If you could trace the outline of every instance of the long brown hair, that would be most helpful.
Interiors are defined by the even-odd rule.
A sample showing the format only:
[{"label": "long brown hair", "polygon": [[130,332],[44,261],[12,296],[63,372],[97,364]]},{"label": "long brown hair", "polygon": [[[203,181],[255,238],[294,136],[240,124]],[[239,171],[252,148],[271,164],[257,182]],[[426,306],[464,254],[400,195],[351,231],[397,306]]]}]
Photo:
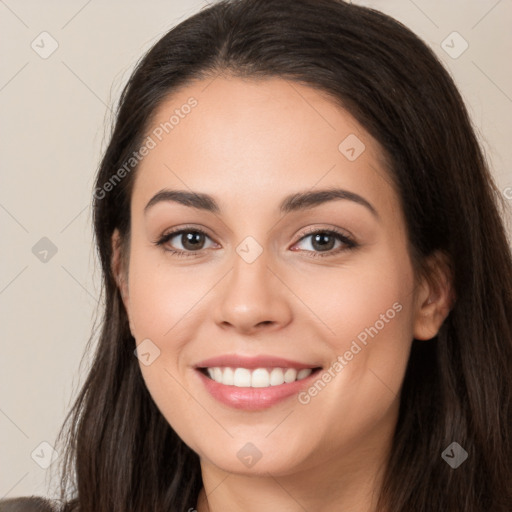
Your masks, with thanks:
[{"label": "long brown hair", "polygon": [[[95,236],[103,273],[104,307],[98,342],[88,376],[58,436],[65,450],[61,484],[63,510],[87,512],[135,512],[162,511],[185,512],[195,505],[202,481],[198,456],[179,438],[156,407],[142,379],[125,310],[111,270],[111,235],[117,227],[125,241],[129,238],[131,192],[137,166],[107,192],[104,187],[140,146],[155,110],[169,94],[193,80],[225,73],[246,78],[280,77],[318,89],[348,110],[380,144],[401,197],[415,269],[423,269],[427,257],[438,249],[450,257],[456,302],[436,337],[427,341],[414,340],[401,394],[400,412],[379,505],[395,512],[475,512],[512,510],[512,257],[502,217],[510,213],[491,176],[461,96],[450,77],[432,51],[405,26],[381,12],[335,0],[224,0],[207,7],[167,32],[139,62],[122,93],[111,138],[97,174],[94,197]],[[468,459],[455,470],[440,455],[454,441],[467,451]]]}]

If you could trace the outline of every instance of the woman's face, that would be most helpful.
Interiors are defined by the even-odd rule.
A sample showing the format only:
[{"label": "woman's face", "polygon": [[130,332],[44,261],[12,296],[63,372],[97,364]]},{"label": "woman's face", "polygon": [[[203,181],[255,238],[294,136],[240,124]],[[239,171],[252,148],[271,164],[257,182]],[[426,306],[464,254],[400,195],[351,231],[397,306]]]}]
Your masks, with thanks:
[{"label": "woman's face", "polygon": [[[146,384],[158,408],[179,436],[200,456],[203,464],[212,464],[229,472],[283,475],[326,465],[361,467],[372,458],[383,456],[396,422],[400,390],[413,337],[428,339],[435,334],[435,326],[426,323],[421,313],[430,292],[423,285],[416,287],[399,199],[384,168],[376,141],[349,115],[316,90],[280,79],[257,81],[220,77],[191,84],[167,100],[156,113],[134,184],[131,206],[131,232],[127,283],[121,283],[132,332],[139,346],[139,364]],[[185,231],[164,239],[172,230]]]}]

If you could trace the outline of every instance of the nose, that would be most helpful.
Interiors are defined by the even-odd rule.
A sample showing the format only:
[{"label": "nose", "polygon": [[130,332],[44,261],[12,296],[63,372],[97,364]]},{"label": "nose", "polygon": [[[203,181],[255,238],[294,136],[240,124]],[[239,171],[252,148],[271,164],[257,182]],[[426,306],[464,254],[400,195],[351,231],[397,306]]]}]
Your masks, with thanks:
[{"label": "nose", "polygon": [[233,267],[223,281],[217,298],[215,319],[217,324],[223,329],[234,329],[240,333],[249,334],[256,333],[260,331],[271,331],[279,329],[285,326],[291,321],[292,313],[290,301],[293,295],[276,271],[270,267],[265,251],[255,261],[249,263],[237,255],[235,256]]}]

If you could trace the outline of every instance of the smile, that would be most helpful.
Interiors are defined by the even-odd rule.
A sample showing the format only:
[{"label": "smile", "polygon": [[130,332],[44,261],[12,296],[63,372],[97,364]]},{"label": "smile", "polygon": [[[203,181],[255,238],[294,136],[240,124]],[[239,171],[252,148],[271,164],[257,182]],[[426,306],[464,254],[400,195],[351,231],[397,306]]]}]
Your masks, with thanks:
[{"label": "smile", "polygon": [[322,367],[296,369],[279,367],[250,369],[241,367],[209,367],[205,368],[196,368],[196,374],[201,382],[204,390],[219,403],[234,409],[249,411],[262,411],[297,396],[302,391],[312,384],[322,370]]},{"label": "smile", "polygon": [[261,368],[251,369],[240,367],[236,368],[228,367],[211,367],[202,369],[203,373],[216,382],[228,386],[232,386],[244,388],[264,388],[286,384],[302,380],[308,377],[317,368],[304,368],[300,369],[290,368],[281,368],[277,367],[271,368]]}]

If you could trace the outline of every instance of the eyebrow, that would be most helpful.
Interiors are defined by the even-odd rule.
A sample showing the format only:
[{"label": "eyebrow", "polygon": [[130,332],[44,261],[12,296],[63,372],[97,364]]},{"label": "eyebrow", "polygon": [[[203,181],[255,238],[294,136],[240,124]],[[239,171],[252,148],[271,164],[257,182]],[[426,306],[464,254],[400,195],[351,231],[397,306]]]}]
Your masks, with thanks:
[{"label": "eyebrow", "polygon": [[[300,192],[295,193],[285,197],[279,205],[279,210],[282,214],[310,209],[325,203],[335,200],[349,200],[365,207],[378,219],[380,218],[378,213],[371,203],[361,196],[353,192],[338,188],[330,188],[321,190]],[[183,205],[217,214],[220,213],[220,207],[213,197],[207,194],[203,193],[180,190],[163,189],[153,196],[144,208],[144,214],[154,205],[161,202],[175,202]]]}]

